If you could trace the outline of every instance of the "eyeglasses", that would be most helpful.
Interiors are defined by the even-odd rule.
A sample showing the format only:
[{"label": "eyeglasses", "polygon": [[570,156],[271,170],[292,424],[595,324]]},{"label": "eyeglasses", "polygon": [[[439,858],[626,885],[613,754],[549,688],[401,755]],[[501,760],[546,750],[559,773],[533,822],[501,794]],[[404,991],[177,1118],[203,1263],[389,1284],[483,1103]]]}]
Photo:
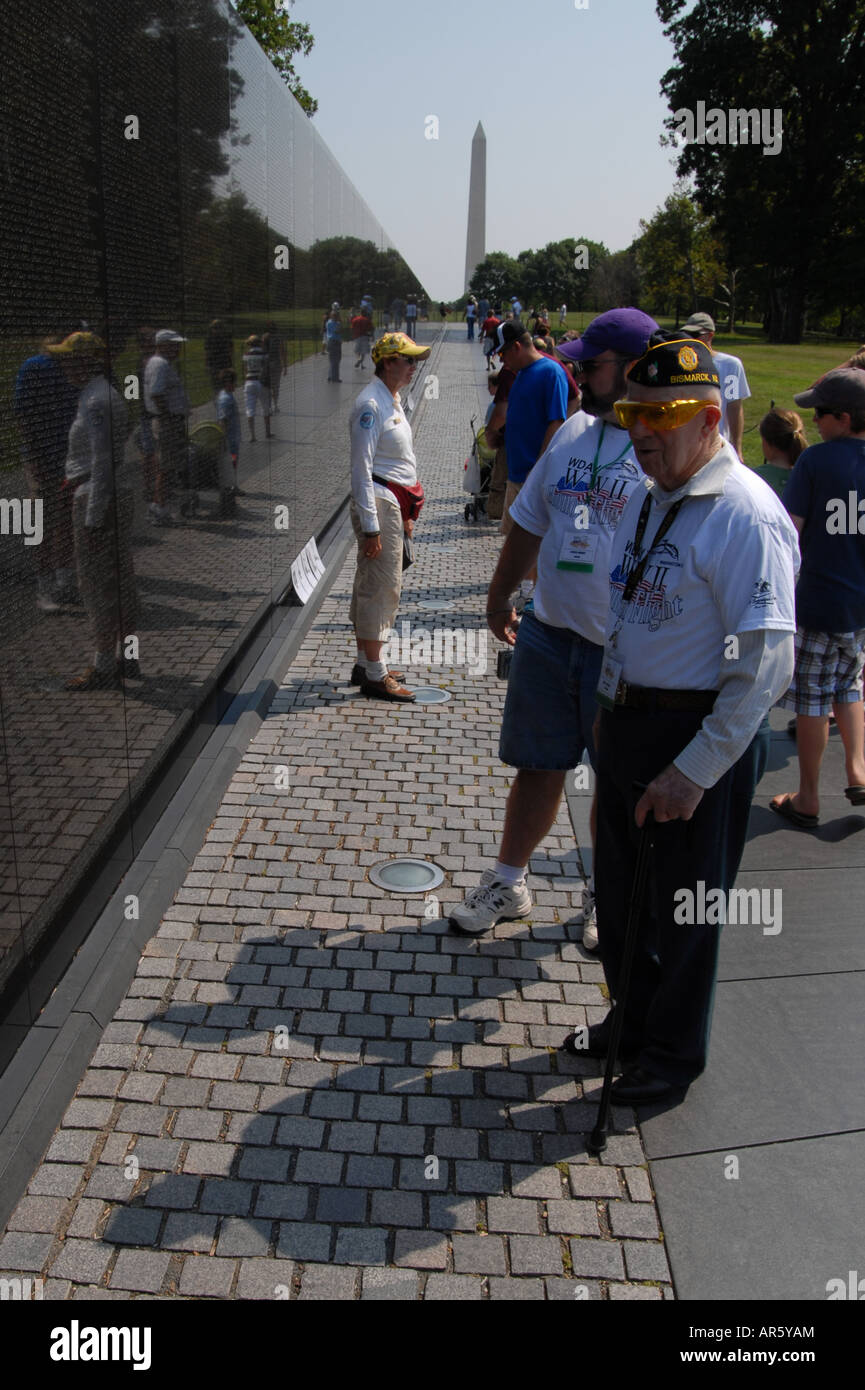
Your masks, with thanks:
[{"label": "eyeglasses", "polygon": [[817,419],[821,419],[828,415],[838,417],[838,412],[828,408],[814,406],[814,414]]},{"label": "eyeglasses", "polygon": [[630,360],[629,358],[618,355],[611,358],[601,360],[597,359],[588,359],[581,361],[575,361],[573,364],[576,372],[582,374],[589,374],[605,366],[612,364],[616,364],[620,365]]},{"label": "eyeglasses", "polygon": [[692,420],[698,413],[714,403],[710,401],[686,400],[675,400],[667,402],[616,401],[613,407],[619,424],[626,429],[631,429],[640,419],[648,429],[666,431],[676,429]]}]

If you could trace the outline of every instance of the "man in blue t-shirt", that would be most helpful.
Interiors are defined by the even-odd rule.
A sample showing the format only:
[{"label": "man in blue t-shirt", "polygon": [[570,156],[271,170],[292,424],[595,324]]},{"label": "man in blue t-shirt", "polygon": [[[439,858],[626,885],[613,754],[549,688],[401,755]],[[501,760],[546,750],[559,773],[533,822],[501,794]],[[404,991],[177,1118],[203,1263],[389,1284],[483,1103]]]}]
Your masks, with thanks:
[{"label": "man in blue t-shirt", "polygon": [[852,805],[865,805],[865,734],[862,673],[865,662],[865,373],[852,368],[828,372],[809,390],[793,397],[797,405],[814,408],[814,421],[823,442],[804,451],[796,462],[782,499],[801,536],[802,566],[796,592],[796,667],[792,684],[778,704],[795,710],[800,779],[798,792],[776,796],[769,804],[776,813],[801,828],[815,828],[819,822],[819,773],[828,735],[828,715],[834,713],[845,751],[847,786],[845,794]]},{"label": "man in blue t-shirt", "polygon": [[509,393],[506,440],[508,481],[501,532],[508,535],[511,526],[509,508],[539,457],[543,454],[555,433],[567,417],[567,382],[564,368],[535,348],[529,333],[520,321],[502,323],[498,330],[498,351],[505,366],[517,374]]}]

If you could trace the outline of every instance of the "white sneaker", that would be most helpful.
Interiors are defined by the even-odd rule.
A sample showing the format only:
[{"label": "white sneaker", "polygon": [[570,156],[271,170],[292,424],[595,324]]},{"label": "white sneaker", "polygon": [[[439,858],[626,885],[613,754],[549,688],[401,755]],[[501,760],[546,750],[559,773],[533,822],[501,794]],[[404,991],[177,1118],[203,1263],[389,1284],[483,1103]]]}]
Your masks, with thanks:
[{"label": "white sneaker", "polygon": [[58,613],[61,609],[61,605],[58,601],[57,597],[48,590],[38,592],[36,601],[38,609],[42,612],[52,614]]},{"label": "white sneaker", "polygon": [[469,934],[480,934],[493,927],[501,920],[514,920],[530,915],[533,903],[524,878],[513,886],[508,886],[496,878],[495,871],[491,869],[483,872],[479,886],[468,893],[463,904],[452,911],[449,916],[449,922],[463,932]]},{"label": "white sneaker", "polygon": [[577,922],[582,921],[584,928],[582,938],[582,944],[585,949],[591,951],[597,949],[598,943],[597,916],[594,892],[587,887],[584,891],[581,910],[577,915]]}]

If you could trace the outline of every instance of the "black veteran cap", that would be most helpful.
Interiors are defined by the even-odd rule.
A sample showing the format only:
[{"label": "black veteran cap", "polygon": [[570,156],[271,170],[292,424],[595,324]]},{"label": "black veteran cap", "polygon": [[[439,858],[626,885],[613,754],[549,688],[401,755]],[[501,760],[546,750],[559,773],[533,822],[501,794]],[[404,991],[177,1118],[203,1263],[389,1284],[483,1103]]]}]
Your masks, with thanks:
[{"label": "black veteran cap", "polygon": [[682,387],[710,385],[720,389],[720,381],[710,349],[701,340],[685,338],[659,343],[651,347],[631,368],[627,375],[628,382],[648,387]]}]

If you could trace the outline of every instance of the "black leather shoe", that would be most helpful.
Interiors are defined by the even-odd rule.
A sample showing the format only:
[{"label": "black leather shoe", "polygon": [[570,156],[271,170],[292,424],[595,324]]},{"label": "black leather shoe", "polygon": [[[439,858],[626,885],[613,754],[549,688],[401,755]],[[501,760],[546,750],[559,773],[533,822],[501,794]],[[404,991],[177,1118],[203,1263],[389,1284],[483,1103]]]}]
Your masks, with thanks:
[{"label": "black leather shoe", "polygon": [[682,1099],[687,1089],[687,1084],[673,1084],[644,1070],[640,1067],[635,1065],[630,1067],[612,1084],[611,1095],[614,1102],[635,1105],[644,1104],[673,1098]]},{"label": "black leather shoe", "polygon": [[[572,1056],[603,1059],[607,1057],[612,1029],[611,1014],[597,1024],[589,1025],[587,1035],[585,1029],[569,1034],[559,1049]],[[620,1045],[620,1059],[626,1062],[637,1054],[639,1048],[625,1043]],[[585,1042],[585,1046],[579,1046],[580,1038]]]}]

